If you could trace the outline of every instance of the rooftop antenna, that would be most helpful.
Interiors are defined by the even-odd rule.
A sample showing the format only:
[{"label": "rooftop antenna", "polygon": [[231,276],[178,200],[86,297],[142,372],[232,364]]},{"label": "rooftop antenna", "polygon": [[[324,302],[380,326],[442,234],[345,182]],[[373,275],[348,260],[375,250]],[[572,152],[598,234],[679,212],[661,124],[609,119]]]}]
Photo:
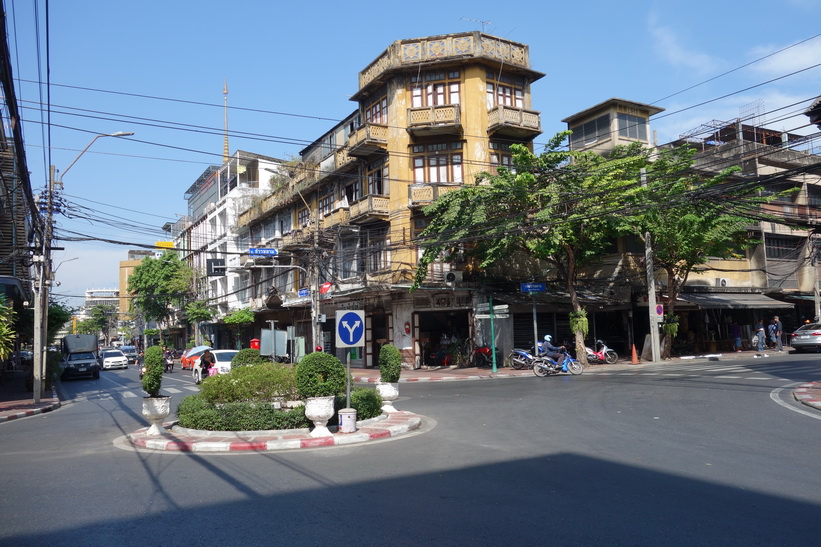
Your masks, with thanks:
[{"label": "rooftop antenna", "polygon": [[488,21],[469,18],[462,17],[461,20],[477,23],[480,23],[482,26],[482,33],[485,33],[485,27],[486,25],[490,25],[493,21]]},{"label": "rooftop antenna", "polygon": [[227,163],[229,159],[230,154],[229,150],[228,129],[228,116],[227,97],[228,95],[227,80],[225,80],[224,85],[224,133],[224,142],[223,159],[223,163]]}]

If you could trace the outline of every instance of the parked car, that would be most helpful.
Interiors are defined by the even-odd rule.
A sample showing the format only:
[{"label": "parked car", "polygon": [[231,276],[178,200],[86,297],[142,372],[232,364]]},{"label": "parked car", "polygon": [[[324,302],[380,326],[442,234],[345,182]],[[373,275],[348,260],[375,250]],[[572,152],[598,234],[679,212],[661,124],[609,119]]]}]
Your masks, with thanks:
[{"label": "parked car", "polygon": [[128,360],[128,364],[134,364],[136,361],[139,353],[136,347],[131,345],[123,345],[118,349],[124,353]]},{"label": "parked car", "polygon": [[790,341],[792,348],[799,352],[808,351],[817,351],[821,350],[821,323],[810,323],[802,326],[792,333]]},{"label": "parked car", "polygon": [[98,358],[99,365],[102,370],[107,370],[111,368],[128,368],[128,359],[123,352],[117,349],[109,349],[101,352]]},{"label": "parked car", "polygon": [[205,345],[194,347],[188,350],[186,350],[180,359],[180,364],[183,369],[193,369],[195,368],[200,357],[207,350],[212,349],[210,346]]},{"label": "parked car", "polygon": [[[231,362],[233,358],[238,352],[238,350],[223,349],[219,350],[211,350],[211,352],[214,356],[214,367],[219,374],[225,374],[231,371]],[[199,384],[207,375],[202,369],[199,358],[197,359],[194,366],[193,375],[195,383]]]}]

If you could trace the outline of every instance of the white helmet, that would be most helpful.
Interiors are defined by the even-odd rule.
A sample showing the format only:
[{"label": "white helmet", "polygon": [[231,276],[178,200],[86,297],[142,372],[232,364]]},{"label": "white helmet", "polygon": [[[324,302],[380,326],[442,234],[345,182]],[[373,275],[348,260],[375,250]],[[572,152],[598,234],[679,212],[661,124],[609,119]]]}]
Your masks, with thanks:
[{"label": "white helmet", "polygon": [[550,335],[545,335],[544,338],[545,341],[550,342],[552,340],[552,336]]}]

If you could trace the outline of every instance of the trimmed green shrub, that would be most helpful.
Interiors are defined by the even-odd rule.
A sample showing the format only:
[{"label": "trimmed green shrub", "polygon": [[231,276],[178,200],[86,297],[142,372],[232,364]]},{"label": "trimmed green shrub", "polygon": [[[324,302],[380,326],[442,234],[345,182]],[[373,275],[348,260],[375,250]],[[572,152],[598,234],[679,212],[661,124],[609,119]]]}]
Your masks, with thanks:
[{"label": "trimmed green shrub", "polygon": [[238,402],[222,404],[217,406],[205,400],[200,393],[185,397],[180,403],[177,410],[179,426],[188,428],[215,431],[237,431],[308,428],[311,422],[304,416],[304,406],[289,410],[277,410],[269,403]]},{"label": "trimmed green shrub", "polygon": [[382,382],[393,383],[398,382],[400,377],[402,360],[401,352],[396,346],[389,344],[381,346],[379,357],[380,378]]},{"label": "trimmed green shrub", "polygon": [[[375,388],[359,386],[355,386],[351,392],[351,407],[357,411],[357,420],[363,420],[373,418],[381,415],[382,398]],[[338,425],[338,412],[346,407],[346,394],[340,394],[335,397],[334,406],[334,416],[329,420],[328,425]]]},{"label": "trimmed green shrub", "polygon": [[237,367],[252,365],[269,362],[270,361],[263,356],[261,356],[258,349],[250,348],[245,348],[238,351],[231,361],[232,370]]},{"label": "trimmed green shrub", "polygon": [[212,404],[239,402],[270,402],[280,400],[296,400],[300,398],[297,389],[295,370],[290,366],[268,362],[264,362],[250,366],[233,367],[229,373],[212,376],[202,383],[201,392],[203,399]]},{"label": "trimmed green shrub", "polygon": [[346,386],[346,371],[340,360],[329,354],[322,352],[314,352],[303,357],[296,367],[296,383],[299,394],[304,398],[313,397],[333,396],[340,393]]},{"label": "trimmed green shrub", "polygon": [[376,417],[382,415],[382,399],[375,388],[368,388],[359,386],[352,391],[351,396],[351,407],[357,410],[357,419],[362,420]]},{"label": "trimmed green shrub", "polygon": [[162,349],[158,346],[152,346],[145,351],[144,360],[146,371],[142,379],[142,388],[147,392],[150,397],[158,397],[163,378],[164,366],[162,353]]}]

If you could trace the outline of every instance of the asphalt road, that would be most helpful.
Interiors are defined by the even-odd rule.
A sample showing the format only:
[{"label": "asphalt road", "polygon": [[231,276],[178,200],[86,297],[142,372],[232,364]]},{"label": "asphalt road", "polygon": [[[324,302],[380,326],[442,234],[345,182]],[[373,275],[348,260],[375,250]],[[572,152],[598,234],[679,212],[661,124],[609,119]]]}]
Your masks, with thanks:
[{"label": "asphalt road", "polygon": [[[652,365],[604,374],[589,369],[583,376],[401,384],[397,406],[429,417],[422,432],[383,442],[355,446],[259,454],[140,453],[114,440],[144,425],[136,370],[105,371],[100,381],[75,381],[63,385],[68,401],[57,411],[4,424],[0,430],[0,455],[3,461],[0,540],[1,545],[212,545],[257,544],[414,545],[774,545],[818,542],[821,507],[821,413],[790,401],[788,388],[798,383],[821,380],[821,356],[784,355],[767,359]],[[196,390],[186,372],[166,375],[162,390],[179,398]]]}]

